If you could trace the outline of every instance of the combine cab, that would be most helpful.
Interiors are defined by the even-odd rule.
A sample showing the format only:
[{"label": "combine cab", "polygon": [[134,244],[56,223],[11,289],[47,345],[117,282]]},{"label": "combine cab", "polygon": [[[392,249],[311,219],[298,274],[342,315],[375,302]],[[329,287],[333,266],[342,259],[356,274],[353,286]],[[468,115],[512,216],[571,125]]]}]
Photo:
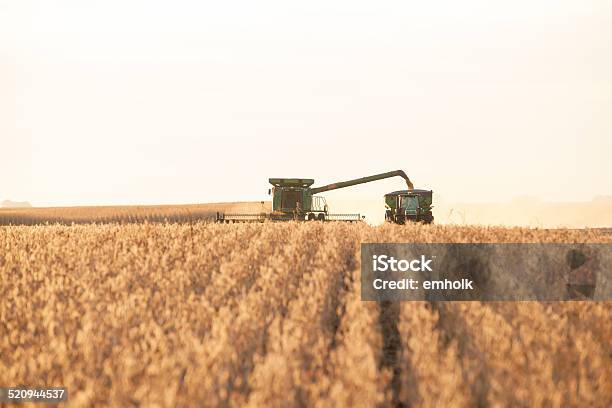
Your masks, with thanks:
[{"label": "combine cab", "polygon": [[385,221],[392,222],[399,224],[403,224],[407,221],[428,223],[432,223],[434,219],[432,212],[432,190],[427,190],[414,189],[410,190],[402,190],[389,193],[384,196],[385,200],[385,205],[387,208],[385,216]]},{"label": "combine cab", "polygon": [[[272,196],[273,215],[279,216],[291,219],[306,220],[320,220],[322,221],[330,219],[327,202],[324,197],[313,195],[310,185],[314,184],[314,179],[270,178],[269,182],[274,186],[269,192]],[[354,220],[359,220],[359,214],[347,215]]]}]

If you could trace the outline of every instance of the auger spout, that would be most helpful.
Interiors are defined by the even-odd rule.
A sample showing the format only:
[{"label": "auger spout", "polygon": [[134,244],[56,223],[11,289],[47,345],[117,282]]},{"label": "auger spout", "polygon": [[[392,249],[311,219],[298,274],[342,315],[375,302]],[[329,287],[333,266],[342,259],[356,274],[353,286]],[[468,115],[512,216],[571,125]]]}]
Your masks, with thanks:
[{"label": "auger spout", "polygon": [[334,183],[319,187],[311,188],[312,194],[348,187],[360,184],[371,182],[388,178],[398,176],[402,177],[406,182],[409,191],[414,189],[413,184],[403,170],[398,170],[379,174],[346,181]]}]

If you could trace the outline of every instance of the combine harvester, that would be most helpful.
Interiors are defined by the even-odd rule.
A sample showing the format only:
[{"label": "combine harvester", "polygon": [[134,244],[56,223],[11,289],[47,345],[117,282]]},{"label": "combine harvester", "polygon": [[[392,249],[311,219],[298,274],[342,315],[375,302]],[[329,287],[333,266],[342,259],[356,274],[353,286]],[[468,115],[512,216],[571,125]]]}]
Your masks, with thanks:
[{"label": "combine harvester", "polygon": [[[401,190],[411,196],[419,196],[420,192],[426,190],[414,190],[413,184],[402,169],[347,181],[334,183],[320,187],[311,187],[314,183],[314,179],[288,178],[270,178],[269,182],[273,186],[268,192],[272,197],[272,205],[273,211],[269,213],[248,214],[226,213],[216,213],[216,221],[228,223],[241,222],[262,222],[267,220],[278,221],[287,221],[291,220],[306,221],[318,220],[323,221],[339,221],[354,222],[361,221],[364,217],[359,214],[335,214],[329,213],[325,197],[314,195],[319,193],[357,185],[397,176],[402,177],[406,183],[409,190]],[[402,218],[400,215],[403,203],[409,202],[397,199],[400,210],[396,210],[398,223]],[[431,206],[431,192],[429,192],[429,206]],[[402,219],[411,219],[415,217],[405,217]],[[429,214],[431,215],[431,208],[429,207]]]}]

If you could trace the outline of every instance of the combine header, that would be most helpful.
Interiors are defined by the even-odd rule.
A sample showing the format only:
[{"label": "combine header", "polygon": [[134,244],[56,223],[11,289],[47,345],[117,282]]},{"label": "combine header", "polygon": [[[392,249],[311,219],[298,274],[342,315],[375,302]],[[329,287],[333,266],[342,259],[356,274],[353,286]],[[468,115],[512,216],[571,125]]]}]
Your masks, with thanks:
[{"label": "combine header", "polygon": [[409,190],[413,190],[413,184],[402,170],[389,172],[331,184],[319,187],[311,187],[314,183],[314,179],[290,178],[270,178],[269,182],[273,186],[268,192],[272,197],[273,213],[243,214],[217,213],[216,222],[262,222],[267,220],[278,221],[298,220],[341,221],[356,222],[362,219],[361,214],[336,214],[330,213],[325,197],[314,195],[322,192],[329,191],[398,176],[404,179]]}]

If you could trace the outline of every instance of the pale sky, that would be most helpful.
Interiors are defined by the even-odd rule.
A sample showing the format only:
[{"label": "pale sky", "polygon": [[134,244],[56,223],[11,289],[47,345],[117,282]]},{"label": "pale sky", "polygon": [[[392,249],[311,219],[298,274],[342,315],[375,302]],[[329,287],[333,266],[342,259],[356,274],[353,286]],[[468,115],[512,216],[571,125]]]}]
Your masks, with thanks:
[{"label": "pale sky", "polygon": [[[430,1],[295,1],[176,1],[0,0],[0,199],[27,200],[36,205],[139,204],[189,203],[267,199],[268,177],[309,177],[318,185],[403,168],[418,188],[429,188],[451,201],[500,201],[523,195],[537,196],[545,200],[585,200],[612,193],[612,2],[606,0]],[[329,193],[328,197],[375,198],[403,186],[400,179]]]}]

